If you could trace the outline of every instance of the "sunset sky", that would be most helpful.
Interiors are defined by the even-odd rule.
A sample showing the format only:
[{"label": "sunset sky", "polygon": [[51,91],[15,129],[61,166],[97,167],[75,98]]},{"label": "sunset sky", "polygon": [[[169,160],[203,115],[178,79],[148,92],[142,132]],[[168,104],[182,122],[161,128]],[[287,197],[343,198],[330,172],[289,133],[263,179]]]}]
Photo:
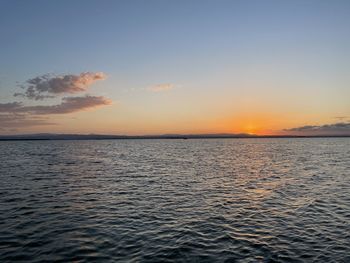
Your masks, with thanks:
[{"label": "sunset sky", "polygon": [[187,0],[167,1],[142,0],[136,1],[28,1],[0,0],[0,134],[45,133],[87,133],[140,135],[144,134],[207,133],[303,134],[312,133],[350,134],[350,0],[264,1]]}]

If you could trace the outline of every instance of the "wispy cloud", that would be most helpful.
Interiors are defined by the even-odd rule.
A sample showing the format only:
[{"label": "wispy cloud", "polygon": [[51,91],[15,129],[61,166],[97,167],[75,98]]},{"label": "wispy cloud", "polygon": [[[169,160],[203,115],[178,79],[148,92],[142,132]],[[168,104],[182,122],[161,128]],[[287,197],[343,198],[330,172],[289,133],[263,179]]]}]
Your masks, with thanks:
[{"label": "wispy cloud", "polygon": [[48,74],[46,75],[40,76],[27,80],[25,84],[21,86],[25,91],[22,93],[15,93],[14,96],[19,96],[24,97],[30,99],[38,100],[42,100],[46,98],[52,98],[58,95],[65,94],[73,94],[86,91],[90,85],[99,80],[104,80],[107,76],[102,72],[84,72],[78,75],[69,75],[53,76]]},{"label": "wispy cloud", "polygon": [[161,92],[170,90],[174,88],[175,86],[174,84],[168,83],[162,83],[164,84],[160,84],[153,86],[149,87],[148,90],[152,92]]},{"label": "wispy cloud", "polygon": [[345,121],[349,120],[350,122],[350,117],[348,116],[337,116],[333,118],[336,119],[340,121]]},{"label": "wispy cloud", "polygon": [[82,111],[102,106],[111,105],[112,101],[102,96],[85,96],[81,97],[69,97],[63,98],[61,104],[46,106],[39,106],[23,107],[21,110],[25,112],[30,112],[34,114],[40,114],[38,115],[49,114],[64,114]]},{"label": "wispy cloud", "polygon": [[306,134],[306,135],[310,134],[321,135],[350,135],[350,122],[339,122],[339,123],[320,125],[308,125],[289,129],[285,129],[284,131],[301,134]]},{"label": "wispy cloud", "polygon": [[50,121],[46,118],[36,116],[32,116],[27,114],[15,114],[11,113],[9,114],[0,114],[0,121],[2,130],[7,131],[7,130],[11,130],[14,128],[21,128],[31,126],[32,126],[55,125],[56,124]]},{"label": "wispy cloud", "polygon": [[87,96],[89,95],[81,97],[67,97],[62,99],[62,103],[54,105],[23,106],[23,104],[18,102],[0,104],[0,112],[9,113],[27,113],[39,115],[56,114],[64,114],[76,112],[89,109],[112,104],[112,101],[102,96]]}]

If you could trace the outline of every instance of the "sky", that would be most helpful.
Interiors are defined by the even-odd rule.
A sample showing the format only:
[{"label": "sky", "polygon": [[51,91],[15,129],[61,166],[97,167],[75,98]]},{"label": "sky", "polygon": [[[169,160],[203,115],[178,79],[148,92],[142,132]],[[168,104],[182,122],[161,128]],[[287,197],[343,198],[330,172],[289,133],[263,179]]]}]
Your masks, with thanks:
[{"label": "sky", "polygon": [[248,133],[253,134],[350,134],[350,1],[278,0],[273,1],[179,0],[78,1],[0,0],[0,134],[46,133],[117,134],[137,135],[158,134]]}]

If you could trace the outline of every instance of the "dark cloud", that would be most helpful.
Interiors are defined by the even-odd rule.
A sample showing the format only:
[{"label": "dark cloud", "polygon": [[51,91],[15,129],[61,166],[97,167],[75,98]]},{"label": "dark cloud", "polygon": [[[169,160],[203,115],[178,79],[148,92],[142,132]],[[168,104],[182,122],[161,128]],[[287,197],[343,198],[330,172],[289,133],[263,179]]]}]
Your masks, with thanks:
[{"label": "dark cloud", "polygon": [[65,94],[73,94],[86,91],[90,85],[99,80],[103,80],[107,77],[104,73],[100,72],[92,73],[94,72],[85,72],[78,75],[66,75],[58,76],[46,75],[40,76],[27,80],[25,84],[21,87],[26,90],[22,93],[15,93],[14,96],[21,96],[30,99],[38,100],[42,100],[46,98],[52,98],[58,95]]},{"label": "dark cloud", "polygon": [[18,102],[13,102],[9,103],[0,103],[0,112],[12,112],[21,107],[22,107],[22,103]]},{"label": "dark cloud", "polygon": [[340,122],[338,123],[321,125],[317,126],[318,125],[310,125],[293,128],[289,129],[285,129],[284,131],[302,134],[307,134],[324,135],[326,134],[331,135],[350,135],[350,122]]},{"label": "dark cloud", "polygon": [[10,103],[0,104],[0,112],[7,113],[24,113],[37,115],[60,114],[65,114],[72,113],[102,106],[107,105],[111,105],[112,101],[102,96],[89,96],[87,95],[82,97],[69,97],[63,98],[61,103],[56,105],[48,105],[28,106],[24,106],[20,103],[16,102]]}]

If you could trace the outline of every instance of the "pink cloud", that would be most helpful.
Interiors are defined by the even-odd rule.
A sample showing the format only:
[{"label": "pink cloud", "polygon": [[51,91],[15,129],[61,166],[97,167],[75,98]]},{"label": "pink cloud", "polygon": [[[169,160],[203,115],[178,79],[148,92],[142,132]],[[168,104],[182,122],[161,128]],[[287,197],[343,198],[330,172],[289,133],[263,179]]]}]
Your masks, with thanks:
[{"label": "pink cloud", "polygon": [[155,92],[159,92],[166,91],[173,89],[175,86],[174,84],[168,83],[163,83],[165,84],[160,84],[153,86],[149,88],[149,91]]}]

